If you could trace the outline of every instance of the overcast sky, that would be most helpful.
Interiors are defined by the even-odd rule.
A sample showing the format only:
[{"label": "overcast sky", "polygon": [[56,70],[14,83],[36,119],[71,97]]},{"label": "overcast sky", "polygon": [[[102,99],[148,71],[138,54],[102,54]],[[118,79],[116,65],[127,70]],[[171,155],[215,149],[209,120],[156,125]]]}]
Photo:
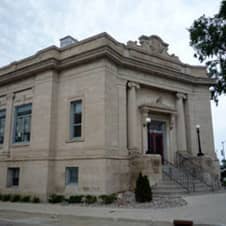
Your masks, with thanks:
[{"label": "overcast sky", "polygon": [[[204,14],[211,16],[219,10],[220,1],[216,0],[207,0],[203,1],[199,0],[62,0],[19,0],[15,1],[9,0],[0,0],[0,66],[2,66],[33,54],[38,50],[54,44],[59,46],[59,39],[64,36],[71,35],[77,39],[80,40],[104,31],[108,32],[112,36],[119,41],[125,43],[129,40],[135,40],[142,34],[148,35],[155,34],[159,35],[165,42],[169,43],[169,52],[179,56],[183,62],[193,64],[200,64],[193,56],[194,52],[189,45],[189,34],[187,30],[195,19]],[[221,146],[221,141],[226,140],[226,122],[225,118],[226,112],[226,97],[220,99],[219,105],[217,108],[213,102],[212,107],[215,141],[215,146],[220,152]]]}]

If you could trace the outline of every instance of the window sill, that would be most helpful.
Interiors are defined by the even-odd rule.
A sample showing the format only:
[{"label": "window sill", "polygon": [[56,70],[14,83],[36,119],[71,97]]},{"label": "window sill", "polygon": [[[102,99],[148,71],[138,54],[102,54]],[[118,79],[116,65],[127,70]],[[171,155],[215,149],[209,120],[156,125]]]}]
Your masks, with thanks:
[{"label": "window sill", "polygon": [[13,148],[22,147],[26,147],[30,146],[30,143],[15,143],[11,144],[11,147]]},{"label": "window sill", "polygon": [[71,183],[69,184],[64,185],[67,187],[78,187],[78,183]]},{"label": "window sill", "polygon": [[64,142],[68,143],[80,142],[84,142],[84,138],[80,137],[80,138],[69,139]]},{"label": "window sill", "polygon": [[9,189],[19,189],[19,185],[11,185],[6,187]]}]

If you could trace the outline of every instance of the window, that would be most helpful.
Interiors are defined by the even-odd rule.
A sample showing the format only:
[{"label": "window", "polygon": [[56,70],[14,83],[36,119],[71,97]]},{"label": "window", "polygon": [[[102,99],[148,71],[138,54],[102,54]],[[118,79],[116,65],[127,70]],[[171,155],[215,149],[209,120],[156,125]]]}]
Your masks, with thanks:
[{"label": "window", "polygon": [[3,144],[4,142],[4,137],[5,125],[5,121],[6,113],[5,108],[4,110],[0,110],[0,144]]},{"label": "window", "polygon": [[80,100],[76,101],[71,102],[70,111],[70,139],[79,138],[81,138],[82,134],[82,101]]},{"label": "window", "polygon": [[78,167],[66,167],[66,185],[73,184],[78,184]]},{"label": "window", "polygon": [[7,186],[9,187],[14,186],[18,186],[19,184],[19,175],[20,169],[15,167],[16,168],[8,168],[7,181]]},{"label": "window", "polygon": [[15,107],[15,116],[14,127],[14,131],[13,142],[16,143],[26,143],[30,142],[30,138],[31,120],[32,108],[32,104],[25,104],[27,105],[23,105]]}]

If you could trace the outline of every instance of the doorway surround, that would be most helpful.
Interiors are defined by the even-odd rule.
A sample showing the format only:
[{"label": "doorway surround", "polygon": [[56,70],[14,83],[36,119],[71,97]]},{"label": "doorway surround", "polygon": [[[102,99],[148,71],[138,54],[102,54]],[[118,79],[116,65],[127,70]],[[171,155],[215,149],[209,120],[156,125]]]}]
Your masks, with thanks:
[{"label": "doorway surround", "polygon": [[164,132],[162,131],[164,133],[164,138],[162,139],[163,151],[162,155],[164,155],[164,160],[168,160],[173,158],[174,154],[172,153],[174,149],[172,146],[174,144],[172,135],[171,133],[175,134],[174,129],[175,131],[175,120],[177,113],[176,109],[161,103],[153,103],[151,104],[138,106],[142,115],[142,141],[143,139],[142,146],[142,152],[144,155],[151,154],[156,154],[149,150],[150,146],[150,135],[149,133],[150,125],[146,123],[146,118],[148,117],[152,118],[150,123],[155,122],[160,122],[164,124],[165,126]]}]

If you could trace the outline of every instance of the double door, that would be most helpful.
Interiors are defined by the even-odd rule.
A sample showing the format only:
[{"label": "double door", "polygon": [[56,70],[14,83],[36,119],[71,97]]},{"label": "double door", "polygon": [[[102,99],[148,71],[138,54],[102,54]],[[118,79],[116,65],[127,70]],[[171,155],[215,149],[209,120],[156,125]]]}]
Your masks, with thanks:
[{"label": "double door", "polygon": [[147,154],[157,154],[161,155],[162,159],[162,162],[164,162],[164,154],[165,128],[165,123],[160,121],[153,121],[147,125],[148,135],[148,149],[146,153]]}]

